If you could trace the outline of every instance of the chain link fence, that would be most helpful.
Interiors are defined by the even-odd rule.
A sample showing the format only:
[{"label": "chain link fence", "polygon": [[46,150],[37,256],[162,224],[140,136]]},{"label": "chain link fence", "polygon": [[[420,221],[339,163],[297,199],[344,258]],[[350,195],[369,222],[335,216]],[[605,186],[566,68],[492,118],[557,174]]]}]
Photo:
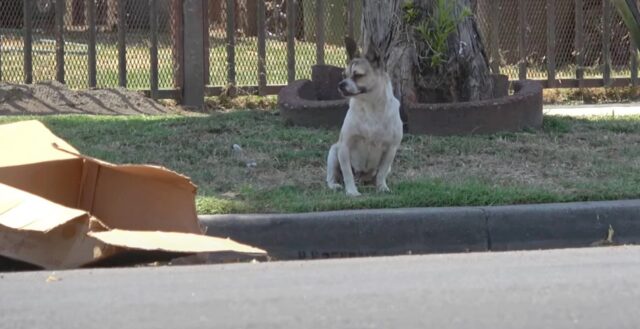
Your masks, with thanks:
[{"label": "chain link fence", "polygon": [[[104,87],[122,86],[134,89],[151,89],[152,61],[151,49],[155,49],[150,35],[156,34],[158,88],[174,88],[173,38],[170,32],[172,24],[168,0],[1,0],[0,5],[0,68],[1,80],[16,83],[55,80],[66,83],[70,88]],[[120,79],[123,74],[126,79]]]},{"label": "chain link fence", "polygon": [[[476,18],[491,60],[502,74],[506,74],[512,79],[519,79],[522,73],[528,79],[555,80],[555,86],[562,86],[562,79],[584,79],[633,78],[637,77],[637,69],[632,73],[632,63],[637,62],[637,50],[631,46],[628,32],[609,0],[475,0]],[[593,81],[595,85],[606,83]],[[578,83],[568,85],[578,87]],[[625,79],[620,83],[629,83]]]},{"label": "chain link fence", "polygon": [[[182,0],[0,0],[0,80],[15,83],[29,83],[48,80],[58,80],[73,88],[125,86],[132,89],[159,90],[179,90],[184,80],[183,63],[184,42]],[[273,93],[278,89],[267,87],[285,85],[293,79],[309,78],[312,65],[319,63],[340,66],[345,65],[346,57],[342,43],[344,35],[359,35],[362,0],[202,0],[204,13],[206,86],[221,90],[229,86],[248,87],[252,92]],[[594,80],[593,85],[602,85],[609,82],[632,83],[637,77],[637,52],[631,45],[627,30],[608,0],[472,0],[472,6],[493,68],[513,79],[526,78],[547,81],[546,86],[579,86],[581,78]],[[564,80],[577,80],[576,84],[564,84]],[[163,95],[174,97],[180,93],[175,92]]]},{"label": "chain link fence", "polygon": [[[224,86],[230,83],[239,86],[259,86],[261,73],[268,85],[282,85],[288,82],[290,73],[295,79],[309,78],[311,74],[311,66],[317,63],[341,66],[345,64],[346,56],[342,44],[348,28],[348,6],[350,1],[341,0],[307,0],[303,1],[275,0],[262,2],[254,0],[207,0],[209,62],[209,84],[213,86]],[[263,51],[264,63],[263,73],[258,69],[261,58],[261,47]],[[234,31],[233,38],[229,38],[228,31]],[[226,46],[230,44],[234,45],[232,52]],[[357,5],[352,10],[360,10]],[[293,55],[293,59],[288,55],[290,51]],[[319,30],[318,24],[322,25]]]}]

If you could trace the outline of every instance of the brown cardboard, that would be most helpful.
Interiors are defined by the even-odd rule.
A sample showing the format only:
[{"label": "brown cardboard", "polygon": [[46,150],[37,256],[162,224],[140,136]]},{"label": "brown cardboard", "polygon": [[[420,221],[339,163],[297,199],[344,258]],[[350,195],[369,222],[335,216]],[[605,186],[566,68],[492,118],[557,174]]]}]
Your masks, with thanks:
[{"label": "brown cardboard", "polygon": [[51,146],[55,144],[71,152],[78,153],[73,147],[49,131],[44,125],[37,121],[27,121],[11,124],[0,125],[0,182],[38,195],[56,203],[69,207],[74,207],[79,193],[80,180],[82,173],[83,159],[69,153],[61,151]]},{"label": "brown cardboard", "polygon": [[[4,256],[29,263],[45,268],[54,268],[77,267],[95,259],[94,254],[99,250],[106,250],[104,244],[98,240],[87,235],[91,230],[96,231],[107,229],[97,221],[92,221],[89,215],[84,211],[66,207],[18,189],[0,183],[0,253]],[[107,257],[106,253],[100,252],[100,257]]]},{"label": "brown cardboard", "polygon": [[202,235],[195,208],[196,186],[186,177],[161,167],[137,165],[116,165],[81,155],[75,148],[56,136],[37,120],[0,125],[0,255],[47,268],[72,268],[93,263],[128,250],[142,250],[184,253],[215,252],[234,252],[248,254],[263,255],[264,251],[231,241]]}]

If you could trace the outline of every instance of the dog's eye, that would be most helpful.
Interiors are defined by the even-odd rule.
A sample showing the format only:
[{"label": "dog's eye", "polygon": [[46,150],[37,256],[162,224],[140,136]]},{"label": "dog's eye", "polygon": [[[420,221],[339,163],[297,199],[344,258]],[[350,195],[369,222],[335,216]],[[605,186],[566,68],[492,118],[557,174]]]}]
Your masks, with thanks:
[{"label": "dog's eye", "polygon": [[353,77],[354,79],[358,79],[364,77],[364,74],[358,73],[354,73]]}]

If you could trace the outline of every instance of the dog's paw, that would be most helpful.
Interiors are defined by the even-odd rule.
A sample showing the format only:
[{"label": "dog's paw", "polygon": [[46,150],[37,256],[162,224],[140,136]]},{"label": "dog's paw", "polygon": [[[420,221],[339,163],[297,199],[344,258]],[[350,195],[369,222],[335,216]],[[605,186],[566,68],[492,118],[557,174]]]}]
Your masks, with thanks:
[{"label": "dog's paw", "polygon": [[361,193],[356,190],[347,190],[346,193],[347,196],[353,197],[357,197],[361,196]]},{"label": "dog's paw", "polygon": [[377,191],[380,193],[390,193],[391,191],[389,187],[385,184],[377,187]]},{"label": "dog's paw", "polygon": [[328,183],[328,188],[334,191],[337,191],[342,189],[343,188],[341,184],[335,183]]}]

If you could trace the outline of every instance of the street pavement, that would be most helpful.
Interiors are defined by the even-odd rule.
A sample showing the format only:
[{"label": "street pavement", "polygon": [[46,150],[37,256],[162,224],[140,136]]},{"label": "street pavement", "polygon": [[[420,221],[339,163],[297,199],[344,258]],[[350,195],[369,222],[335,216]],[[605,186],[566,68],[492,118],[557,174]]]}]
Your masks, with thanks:
[{"label": "street pavement", "polygon": [[156,267],[10,273],[0,273],[0,328],[301,328],[591,328],[640,328],[640,247],[624,247],[497,253],[481,253],[289,262],[257,263],[199,266]]},{"label": "street pavement", "polygon": [[543,114],[548,115],[571,116],[577,117],[582,116],[604,116],[617,117],[635,115],[640,115],[640,103],[624,103],[622,104],[597,104],[589,105],[591,104],[577,105],[548,105],[544,106]]}]

